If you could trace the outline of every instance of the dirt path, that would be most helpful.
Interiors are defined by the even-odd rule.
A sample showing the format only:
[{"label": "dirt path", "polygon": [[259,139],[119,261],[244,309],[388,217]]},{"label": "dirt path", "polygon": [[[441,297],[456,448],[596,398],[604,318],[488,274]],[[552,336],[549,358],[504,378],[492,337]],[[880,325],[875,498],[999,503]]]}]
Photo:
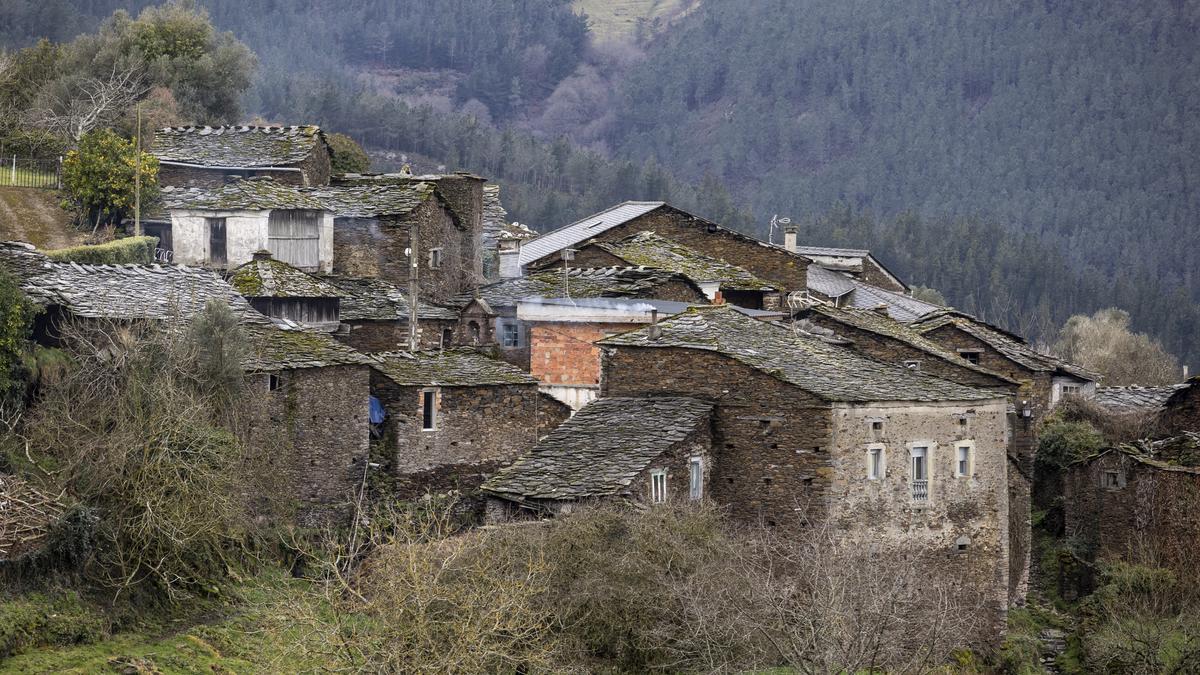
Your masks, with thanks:
[{"label": "dirt path", "polygon": [[26,241],[44,249],[61,248],[82,243],[85,234],[74,229],[70,224],[70,215],[59,207],[59,194],[52,190],[27,188],[0,187],[0,240]]}]

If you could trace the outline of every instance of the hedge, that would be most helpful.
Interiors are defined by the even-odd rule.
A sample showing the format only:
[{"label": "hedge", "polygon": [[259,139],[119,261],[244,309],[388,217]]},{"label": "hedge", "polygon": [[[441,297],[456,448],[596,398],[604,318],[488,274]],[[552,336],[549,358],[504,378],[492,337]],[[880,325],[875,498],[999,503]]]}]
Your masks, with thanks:
[{"label": "hedge", "polygon": [[46,251],[46,255],[53,260],[64,262],[72,262],[88,264],[121,264],[125,263],[150,264],[154,263],[154,254],[158,239],[152,236],[139,236],[120,239],[97,245],[84,245]]}]

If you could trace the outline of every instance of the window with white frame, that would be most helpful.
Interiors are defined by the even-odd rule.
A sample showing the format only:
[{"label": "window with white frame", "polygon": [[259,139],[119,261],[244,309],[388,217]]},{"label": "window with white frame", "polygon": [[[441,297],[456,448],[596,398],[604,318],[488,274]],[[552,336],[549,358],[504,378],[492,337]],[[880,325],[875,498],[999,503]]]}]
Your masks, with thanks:
[{"label": "window with white frame", "polygon": [[1079,385],[1073,385],[1063,384],[1061,387],[1061,397],[1064,398],[1079,396],[1081,389]]},{"label": "window with white frame", "polygon": [[661,503],[666,501],[667,497],[667,492],[666,485],[667,475],[665,469],[656,469],[651,471],[650,478],[650,499],[652,503]]},{"label": "window with white frame", "polygon": [[929,470],[930,450],[928,446],[912,446],[911,451],[911,473],[910,484],[913,501],[927,501],[929,497]]},{"label": "window with white frame", "polygon": [[437,430],[437,397],[438,391],[435,389],[426,389],[421,391],[421,407],[422,429],[423,431]]},{"label": "window with white frame", "polygon": [[514,321],[509,320],[500,322],[501,346],[509,348],[521,347],[520,332],[520,326]]},{"label": "window with white frame", "polygon": [[702,457],[692,457],[689,461],[689,496],[691,500],[698,500],[702,498],[703,494],[704,466]]},{"label": "window with white frame", "polygon": [[434,248],[429,250],[429,267],[432,269],[438,269],[442,268],[443,252],[442,248]]},{"label": "window with white frame", "polygon": [[980,364],[980,358],[981,350],[959,349],[959,356],[973,364]]},{"label": "window with white frame", "polygon": [[973,473],[973,447],[969,444],[961,444],[956,447],[955,464],[955,477],[970,477]]},{"label": "window with white frame", "polygon": [[867,453],[867,478],[871,480],[880,480],[884,478],[886,469],[885,451],[883,446],[873,446],[868,448]]}]

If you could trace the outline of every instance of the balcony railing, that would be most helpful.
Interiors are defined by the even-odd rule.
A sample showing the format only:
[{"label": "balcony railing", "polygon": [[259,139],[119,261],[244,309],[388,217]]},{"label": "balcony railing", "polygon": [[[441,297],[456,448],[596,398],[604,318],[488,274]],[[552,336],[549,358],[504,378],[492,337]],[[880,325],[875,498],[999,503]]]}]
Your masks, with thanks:
[{"label": "balcony railing", "polygon": [[929,494],[928,489],[928,480],[911,480],[911,489],[913,501],[924,502],[928,501]]}]

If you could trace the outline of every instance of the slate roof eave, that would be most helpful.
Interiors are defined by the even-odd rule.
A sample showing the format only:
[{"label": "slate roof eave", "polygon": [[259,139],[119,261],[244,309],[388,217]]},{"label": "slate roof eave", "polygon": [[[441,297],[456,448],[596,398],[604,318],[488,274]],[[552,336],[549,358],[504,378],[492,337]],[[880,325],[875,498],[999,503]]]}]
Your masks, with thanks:
[{"label": "slate roof eave", "polygon": [[467,387],[525,385],[537,386],[538,380],[528,373],[506,362],[487,356],[473,349],[463,348],[411,352],[396,351],[371,354],[375,369],[399,386],[440,387]]},{"label": "slate roof eave", "polygon": [[277,170],[292,169],[288,166],[306,161],[319,146],[328,147],[323,131],[316,125],[275,126],[229,125],[225,126],[184,126],[163,128],[156,131],[152,151],[161,163],[203,168]]},{"label": "slate roof eave", "polygon": [[[641,267],[602,267],[598,268],[568,268],[568,293],[564,294],[561,269],[540,270],[521,277],[506,279],[480,287],[477,294],[492,308],[514,307],[522,300],[538,297],[562,297],[566,295],[582,298],[611,297],[653,297],[654,289],[672,281],[678,281],[691,287],[700,298],[704,292],[695,282],[682,275],[663,270]],[[468,305],[475,298],[475,291],[457,296],[451,304],[460,308]]]},{"label": "slate roof eave", "polygon": [[661,269],[686,276],[699,283],[719,283],[722,289],[752,291],[779,291],[778,286],[758,278],[744,268],[704,254],[691,248],[650,231],[643,231],[613,242],[595,242],[597,247],[623,260],[630,265]]}]

